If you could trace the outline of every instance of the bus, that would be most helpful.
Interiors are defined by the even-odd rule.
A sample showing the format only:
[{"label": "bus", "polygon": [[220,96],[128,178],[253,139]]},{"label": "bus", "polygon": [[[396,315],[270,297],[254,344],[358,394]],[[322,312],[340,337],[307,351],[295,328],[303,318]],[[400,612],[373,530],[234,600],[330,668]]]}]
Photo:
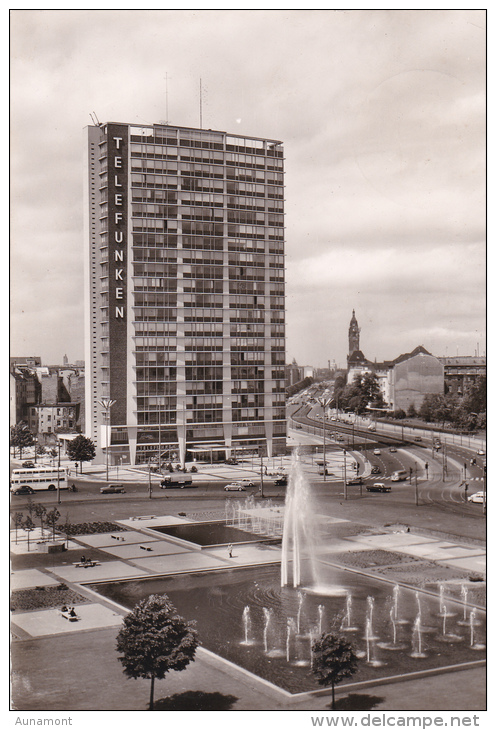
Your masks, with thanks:
[{"label": "bus", "polygon": [[43,490],[54,491],[58,488],[63,489],[68,489],[67,476],[66,468],[62,467],[46,467],[25,468],[17,468],[12,470],[10,481],[10,489],[13,493],[21,487],[29,487],[35,491]]}]

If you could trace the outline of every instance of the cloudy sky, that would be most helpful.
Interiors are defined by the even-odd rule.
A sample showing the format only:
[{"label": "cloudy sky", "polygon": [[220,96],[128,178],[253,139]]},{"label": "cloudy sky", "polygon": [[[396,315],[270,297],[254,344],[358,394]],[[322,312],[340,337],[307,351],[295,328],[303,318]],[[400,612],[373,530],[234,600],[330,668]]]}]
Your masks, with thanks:
[{"label": "cloudy sky", "polygon": [[83,225],[82,192],[83,131],[94,111],[100,120],[150,124],[161,121],[199,127],[199,91],[201,78],[203,127],[284,141],[286,164],[287,358],[302,364],[346,363],[348,323],[354,308],[361,328],[361,348],[368,359],[390,359],[421,344],[435,355],[485,353],[485,13],[481,10],[397,10],[18,10],[11,13],[11,355],[40,354],[46,364],[83,359]]}]

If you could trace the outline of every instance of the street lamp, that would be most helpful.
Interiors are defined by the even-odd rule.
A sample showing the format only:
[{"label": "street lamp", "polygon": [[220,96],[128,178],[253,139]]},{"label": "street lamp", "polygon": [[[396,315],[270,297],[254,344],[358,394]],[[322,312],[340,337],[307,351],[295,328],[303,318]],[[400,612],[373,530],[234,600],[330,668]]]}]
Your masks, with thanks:
[{"label": "street lamp", "polygon": [[110,408],[114,405],[116,401],[109,398],[103,398],[97,401],[100,406],[105,410],[106,432],[105,445],[106,443],[106,480],[108,483],[109,477],[109,465],[108,461],[110,441],[110,436],[109,432],[110,426]]},{"label": "street lamp", "polygon": [[323,473],[324,481],[326,481],[327,468],[326,467],[326,421],[325,417],[326,413],[326,409],[331,401],[331,398],[326,399],[322,397],[314,399],[322,406],[323,412],[322,422],[323,428]]}]

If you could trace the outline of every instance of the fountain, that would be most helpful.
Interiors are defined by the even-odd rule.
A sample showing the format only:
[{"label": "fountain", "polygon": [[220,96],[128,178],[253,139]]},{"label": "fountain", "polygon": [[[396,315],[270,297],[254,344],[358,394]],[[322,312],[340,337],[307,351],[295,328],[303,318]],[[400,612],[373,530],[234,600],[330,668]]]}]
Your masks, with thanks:
[{"label": "fountain", "polygon": [[[434,633],[434,641],[450,636],[444,586],[439,588],[439,595],[406,587],[391,584],[359,571],[342,570],[326,559],[319,538],[317,512],[300,464],[296,458],[290,478],[285,511],[281,566],[268,563],[244,567],[239,566],[178,575],[158,575],[111,583],[98,582],[88,587],[130,609],[141,599],[153,593],[166,593],[181,615],[197,622],[199,636],[205,648],[292,693],[315,689],[315,679],[311,673],[312,643],[325,631],[353,633],[357,656],[362,658],[354,681],[366,681],[418,671],[435,669],[465,663],[474,650],[482,651],[483,613],[471,612],[466,626],[460,629],[464,641],[446,639],[440,654],[424,638],[424,634]],[[231,531],[225,535],[217,528],[212,536],[197,533],[211,528],[201,524],[181,525],[180,538],[205,547],[205,555],[213,545],[212,557],[225,536],[232,543],[250,541],[246,533],[258,527],[257,507],[251,500],[244,503],[226,502],[225,514]],[[282,524],[282,520],[274,519],[283,510],[266,502],[265,526],[273,535]],[[468,601],[463,590],[464,606],[450,603],[467,622]],[[376,651],[389,648],[387,662],[377,661]],[[261,547],[264,539],[258,533],[250,542]],[[236,529],[242,526],[246,531],[235,538]],[[164,529],[161,539],[170,539]],[[173,536],[180,528],[172,526]],[[378,641],[378,636],[385,637],[384,643]]]}]

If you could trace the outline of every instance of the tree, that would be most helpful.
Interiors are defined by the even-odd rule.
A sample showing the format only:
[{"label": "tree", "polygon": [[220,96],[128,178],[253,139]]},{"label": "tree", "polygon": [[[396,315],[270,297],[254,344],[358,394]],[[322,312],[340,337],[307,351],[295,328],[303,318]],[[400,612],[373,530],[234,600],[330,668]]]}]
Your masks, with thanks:
[{"label": "tree", "polygon": [[28,553],[30,549],[30,535],[31,531],[35,529],[35,525],[30,516],[31,515],[27,515],[24,521],[21,523],[24,529],[27,533],[27,537]]},{"label": "tree", "polygon": [[19,423],[11,427],[10,432],[10,446],[14,446],[14,457],[16,447],[19,448],[19,457],[22,458],[22,450],[27,447],[31,446],[34,442],[34,438],[25,422],[21,421]]},{"label": "tree", "polygon": [[342,680],[353,675],[357,671],[358,660],[353,645],[348,642],[344,637],[329,633],[323,633],[320,638],[315,641],[312,646],[313,661],[312,662],[312,669],[317,678],[318,683],[323,686],[331,686],[332,690],[332,709],[335,709],[335,695],[334,693],[335,685],[339,684]]},{"label": "tree", "polygon": [[81,473],[82,471],[82,461],[90,461],[94,458],[96,453],[94,444],[91,439],[87,438],[80,434],[72,440],[68,442],[67,449],[67,454],[70,460],[81,463]]},{"label": "tree", "polygon": [[47,525],[52,528],[52,536],[53,542],[55,539],[55,523],[59,520],[60,516],[60,512],[54,507],[53,509],[46,512],[45,516],[45,520]]},{"label": "tree", "polygon": [[126,615],[117,637],[117,651],[124,654],[119,659],[124,667],[124,673],[133,679],[142,678],[151,680],[149,709],[153,710],[155,678],[163,679],[168,671],[182,671],[194,658],[198,643],[194,624],[176,614],[176,610],[166,595],[152,595],[138,603],[130,613]]},{"label": "tree", "polygon": [[47,511],[44,505],[40,503],[36,503],[34,507],[34,513],[36,517],[40,520],[41,534],[42,538],[44,535],[44,522],[46,519]]},{"label": "tree", "polygon": [[15,541],[17,545],[18,539],[18,528],[22,526],[24,517],[23,518],[23,513],[19,512],[15,512],[13,518],[14,525],[15,529]]}]

